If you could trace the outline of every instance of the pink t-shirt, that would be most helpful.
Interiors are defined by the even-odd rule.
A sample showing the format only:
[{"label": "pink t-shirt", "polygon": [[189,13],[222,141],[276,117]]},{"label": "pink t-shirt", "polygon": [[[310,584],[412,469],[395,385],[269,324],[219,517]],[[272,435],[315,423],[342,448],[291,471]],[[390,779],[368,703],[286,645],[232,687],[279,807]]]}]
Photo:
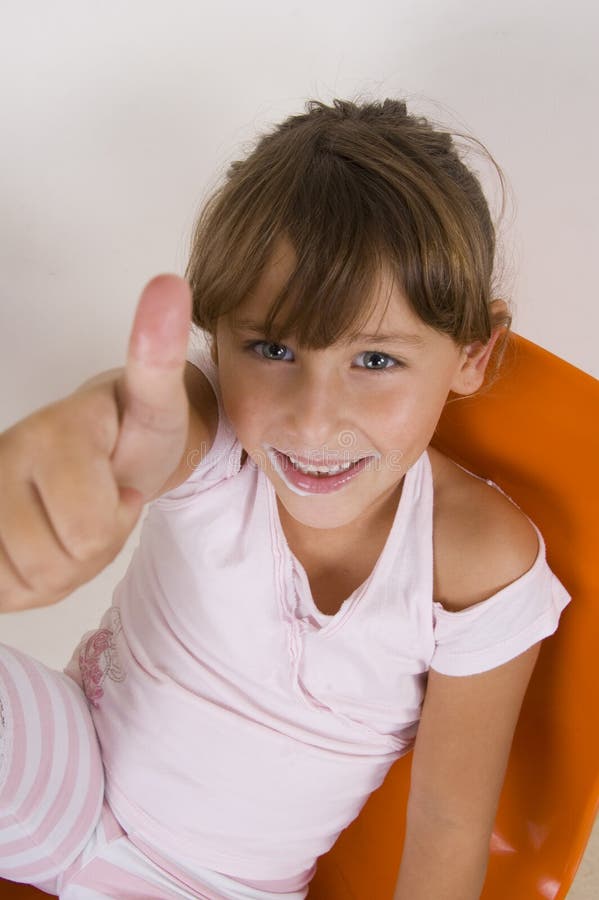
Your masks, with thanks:
[{"label": "pink t-shirt", "polygon": [[213,446],[185,483],[149,504],[137,548],[98,631],[86,636],[75,654],[103,752],[108,800],[118,820],[138,845],[189,869],[198,864],[232,876],[297,889],[310,882],[317,858],[327,851],[383,781],[392,763],[413,747],[430,667],[449,675],[467,675],[499,666],[554,632],[570,596],[547,564],[541,532],[537,559],[528,572],[490,598],[460,612],[449,612],[432,600],[433,574],[432,542],[433,482],[427,450],[408,470],[392,528],[374,570],[332,617],[321,613],[313,602],[306,573],[285,542],[272,483],[249,457],[240,468],[242,449],[223,410],[215,367],[201,339],[189,357],[209,378],[219,401],[219,426]]}]

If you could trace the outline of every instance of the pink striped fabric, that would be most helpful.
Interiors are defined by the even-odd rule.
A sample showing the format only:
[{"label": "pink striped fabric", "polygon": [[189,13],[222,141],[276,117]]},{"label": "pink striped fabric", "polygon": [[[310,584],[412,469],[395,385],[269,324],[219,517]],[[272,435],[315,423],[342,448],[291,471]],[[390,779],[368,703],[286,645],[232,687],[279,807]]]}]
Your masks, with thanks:
[{"label": "pink striped fabric", "polygon": [[84,695],[71,679],[13,648],[0,643],[0,875],[10,880],[26,883],[49,883],[79,855],[93,832],[101,812],[104,790],[103,769],[96,735]]},{"label": "pink striped fabric", "polygon": [[149,860],[132,844],[105,801],[102,810],[101,817],[91,840],[80,855],[58,880],[61,900],[97,900],[101,898],[121,898],[125,900],[177,900],[182,897],[197,900],[226,900],[225,894],[200,891],[192,891],[183,883],[174,878],[165,870],[156,866]]}]

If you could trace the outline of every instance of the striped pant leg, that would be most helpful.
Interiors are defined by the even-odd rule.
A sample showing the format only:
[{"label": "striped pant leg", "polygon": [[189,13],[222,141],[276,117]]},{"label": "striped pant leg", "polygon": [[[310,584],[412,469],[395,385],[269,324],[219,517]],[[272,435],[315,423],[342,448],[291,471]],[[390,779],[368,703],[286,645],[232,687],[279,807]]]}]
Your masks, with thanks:
[{"label": "striped pant leg", "polygon": [[93,833],[101,813],[104,794],[104,775],[98,742],[84,693],[74,681],[62,672],[52,670],[26,654],[0,643],[0,877],[17,882],[37,885],[49,893],[56,892],[57,878],[80,854]]}]

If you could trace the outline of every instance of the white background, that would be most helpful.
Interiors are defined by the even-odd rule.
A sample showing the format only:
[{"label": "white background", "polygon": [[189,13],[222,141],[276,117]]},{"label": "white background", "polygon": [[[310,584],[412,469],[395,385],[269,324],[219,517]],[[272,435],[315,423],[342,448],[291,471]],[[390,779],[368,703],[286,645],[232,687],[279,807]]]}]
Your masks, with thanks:
[{"label": "white background", "polygon": [[[123,364],[131,322],[140,291],[149,278],[162,271],[184,272],[192,225],[204,198],[221,178],[229,161],[244,155],[258,131],[304,109],[305,99],[404,97],[409,109],[475,135],[486,145],[504,171],[512,190],[501,232],[505,273],[502,291],[512,302],[514,330],[597,376],[597,136],[597,5],[575,0],[567,6],[546,0],[503,0],[499,8],[466,0],[320,0],[205,3],[188,0],[51,0],[0,2],[0,105],[2,121],[0,148],[0,430],[71,391],[96,372]],[[105,572],[54,607],[0,617],[0,640],[26,650],[51,666],[63,666],[83,631],[95,627],[138,541],[139,524],[119,557]],[[496,212],[497,179],[490,168],[479,171]]]}]

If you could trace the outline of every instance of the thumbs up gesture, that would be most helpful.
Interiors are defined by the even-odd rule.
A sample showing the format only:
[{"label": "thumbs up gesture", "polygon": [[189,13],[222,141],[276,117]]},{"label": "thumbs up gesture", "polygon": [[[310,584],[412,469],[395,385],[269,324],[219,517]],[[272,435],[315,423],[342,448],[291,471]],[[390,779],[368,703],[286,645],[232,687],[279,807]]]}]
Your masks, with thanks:
[{"label": "thumbs up gesture", "polygon": [[144,503],[157,494],[180,462],[186,448],[189,422],[189,405],[184,379],[191,312],[191,293],[186,281],[174,275],[159,275],[146,285],[137,304],[125,368],[93,380],[61,401],[44,406],[0,435],[0,613],[53,604],[96,575],[116,557],[139,518]]}]

